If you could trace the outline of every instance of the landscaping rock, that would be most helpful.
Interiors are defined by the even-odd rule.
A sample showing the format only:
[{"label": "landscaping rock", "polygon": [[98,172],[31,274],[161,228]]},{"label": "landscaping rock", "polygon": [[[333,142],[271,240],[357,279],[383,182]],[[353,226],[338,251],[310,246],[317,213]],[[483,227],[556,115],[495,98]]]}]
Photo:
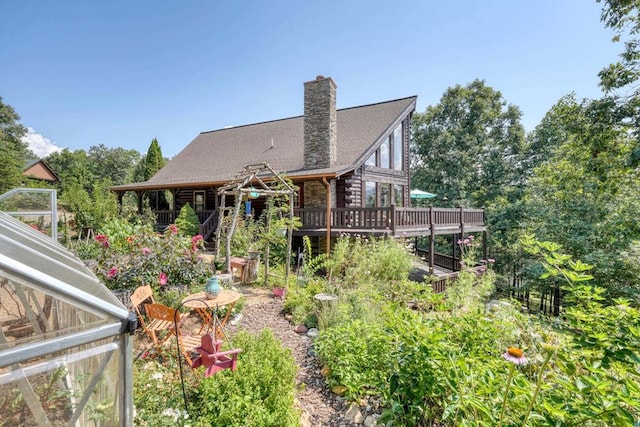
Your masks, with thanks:
[{"label": "landscaping rock", "polygon": [[364,422],[364,418],[361,413],[358,407],[355,403],[351,403],[345,415],[346,420],[351,423],[356,424],[361,424]]},{"label": "landscaping rock", "polygon": [[364,425],[367,427],[375,427],[379,424],[377,424],[377,419],[378,419],[380,415],[374,414],[367,416],[364,421]]},{"label": "landscaping rock", "polygon": [[310,328],[307,332],[307,336],[314,338],[318,336],[318,332],[319,333],[317,328]]},{"label": "landscaping rock", "polygon": [[304,324],[300,324],[294,327],[294,332],[301,334],[305,333],[309,330],[308,329]]}]

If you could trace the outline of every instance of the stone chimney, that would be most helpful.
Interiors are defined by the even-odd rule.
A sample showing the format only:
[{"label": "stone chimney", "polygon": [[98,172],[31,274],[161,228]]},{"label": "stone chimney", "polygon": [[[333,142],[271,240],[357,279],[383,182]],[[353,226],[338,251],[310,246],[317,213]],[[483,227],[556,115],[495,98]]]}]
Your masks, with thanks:
[{"label": "stone chimney", "polygon": [[315,80],[304,83],[304,169],[328,168],[336,165],[337,147],[336,102],[336,85],[331,78],[327,78],[318,75]]}]

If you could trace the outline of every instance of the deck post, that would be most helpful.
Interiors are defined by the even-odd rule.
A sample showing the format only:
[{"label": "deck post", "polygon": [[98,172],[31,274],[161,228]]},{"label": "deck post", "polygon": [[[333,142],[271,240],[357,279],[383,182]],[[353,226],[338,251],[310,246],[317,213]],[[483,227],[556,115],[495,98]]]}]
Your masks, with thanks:
[{"label": "deck post", "polygon": [[483,231],[483,240],[482,244],[483,252],[483,259],[486,260],[488,259],[487,248],[487,230]]},{"label": "deck post", "polygon": [[142,204],[143,206],[142,200],[144,192],[145,191],[136,191],[137,201],[138,214],[139,212],[140,214],[144,211],[143,210]]},{"label": "deck post", "polygon": [[431,204],[429,207],[429,222],[430,226],[429,249],[429,270],[431,275],[435,274],[434,273],[434,261],[435,241],[435,237],[434,216],[433,207]]},{"label": "deck post", "polygon": [[392,235],[395,235],[395,204],[391,204],[391,208],[390,227]]}]

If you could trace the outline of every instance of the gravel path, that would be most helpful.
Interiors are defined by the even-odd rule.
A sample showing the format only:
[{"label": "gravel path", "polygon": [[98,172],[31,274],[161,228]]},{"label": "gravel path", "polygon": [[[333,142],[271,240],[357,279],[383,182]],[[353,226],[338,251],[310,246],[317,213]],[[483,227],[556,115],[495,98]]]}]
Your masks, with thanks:
[{"label": "gravel path", "polygon": [[240,328],[256,334],[266,327],[271,328],[275,336],[280,339],[284,347],[290,349],[299,367],[297,378],[299,391],[297,398],[303,413],[301,426],[347,426],[359,424],[350,424],[345,417],[348,407],[344,400],[330,392],[326,386],[315,357],[309,354],[313,347],[312,339],[305,334],[298,334],[293,331],[294,326],[282,316],[283,302],[279,299],[270,297],[253,304],[249,301],[242,310],[242,316],[239,322],[234,326],[228,324],[226,331],[232,334]]}]

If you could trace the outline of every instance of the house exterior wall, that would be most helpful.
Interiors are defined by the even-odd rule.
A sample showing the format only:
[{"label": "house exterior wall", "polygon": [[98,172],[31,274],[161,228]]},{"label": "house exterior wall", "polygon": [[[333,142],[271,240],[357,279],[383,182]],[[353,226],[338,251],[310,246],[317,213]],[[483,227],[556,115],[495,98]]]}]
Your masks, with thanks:
[{"label": "house exterior wall", "polygon": [[46,181],[53,182],[57,182],[58,180],[42,163],[38,162],[26,170],[24,171],[23,175],[28,177]]}]

